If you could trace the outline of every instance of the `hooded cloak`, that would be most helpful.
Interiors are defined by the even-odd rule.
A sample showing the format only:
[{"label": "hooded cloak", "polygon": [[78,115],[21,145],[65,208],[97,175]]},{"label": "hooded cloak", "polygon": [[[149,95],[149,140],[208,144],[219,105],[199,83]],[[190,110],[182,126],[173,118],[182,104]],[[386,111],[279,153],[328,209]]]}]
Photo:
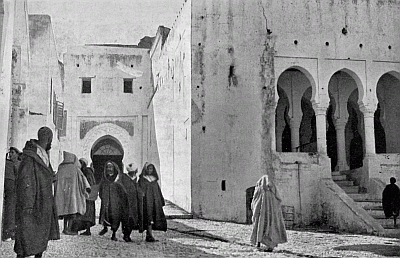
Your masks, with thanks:
[{"label": "hooded cloak", "polygon": [[86,178],[80,169],[81,165],[75,154],[64,151],[63,153],[64,159],[58,168],[57,176],[57,180],[55,190],[55,199],[57,207],[58,215],[61,216],[69,215],[78,213],[82,215],[86,213],[86,200],[89,196],[86,189],[90,189],[90,185]]},{"label": "hooded cloak", "polygon": [[253,214],[252,221],[253,225],[253,229],[250,241],[253,244],[262,243],[269,248],[275,248],[278,244],[287,242],[287,237],[281,207],[281,199],[274,184],[267,175],[263,175],[258,181],[256,185],[251,206]]},{"label": "hooded cloak", "polygon": [[[104,170],[102,180],[100,184],[99,191],[99,196],[101,200],[101,205],[100,212],[99,223],[104,225],[111,226],[112,231],[116,231],[123,220],[125,211],[127,209],[128,203],[126,194],[125,190],[123,186],[119,181],[121,174],[120,170],[117,164],[111,161],[107,161]],[[114,168],[114,173],[112,176],[108,176],[107,173],[106,166],[110,162]]]},{"label": "hooded cloak", "polygon": [[392,183],[387,185],[386,186],[382,193],[382,206],[384,210],[385,217],[390,218],[391,216],[395,216],[395,217],[399,216],[400,204],[400,190],[398,186],[394,183],[392,185]]},{"label": "hooded cloak", "polygon": [[[144,228],[146,229],[148,225],[152,225],[152,230],[167,231],[167,223],[165,215],[163,210],[163,206],[165,206],[165,201],[160,188],[158,184],[158,175],[156,169],[154,165],[146,162],[144,166],[141,174],[139,178],[139,184],[144,193]],[[149,175],[148,168],[149,166],[153,166],[153,173]]]},{"label": "hooded cloak", "polygon": [[126,222],[123,226],[125,232],[129,235],[132,230],[138,230],[140,233],[144,231],[143,222],[143,204],[144,194],[138,183],[138,175],[136,174],[135,178],[131,178],[127,173],[132,172],[132,169],[137,170],[132,166],[127,165],[127,172],[122,174],[119,179],[119,183],[123,185],[127,195],[128,207],[125,211],[125,217],[124,221]]},{"label": "hooded cloak", "polygon": [[15,215],[16,219],[16,230],[14,250],[19,256],[23,257],[40,253],[46,250],[48,244],[48,240],[53,240],[60,239],[60,235],[57,217],[57,213],[54,199],[52,186],[55,179],[55,175],[50,164],[46,165],[37,153],[39,148],[35,140],[29,140],[26,144],[23,150],[22,159],[16,180],[16,211]]}]

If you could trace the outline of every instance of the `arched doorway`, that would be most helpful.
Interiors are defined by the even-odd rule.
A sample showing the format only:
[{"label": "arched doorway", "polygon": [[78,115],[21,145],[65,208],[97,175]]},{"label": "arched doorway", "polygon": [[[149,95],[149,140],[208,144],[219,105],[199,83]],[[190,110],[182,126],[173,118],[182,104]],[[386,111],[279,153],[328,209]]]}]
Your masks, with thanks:
[{"label": "arched doorway", "polygon": [[290,119],[288,115],[289,109],[290,107],[288,98],[284,90],[279,87],[279,84],[277,88],[279,98],[277,106],[275,113],[275,121],[276,125],[275,129],[276,139],[276,150],[279,152],[291,152],[291,138]]},{"label": "arched doorway", "polygon": [[397,73],[387,73],[382,75],[378,82],[376,91],[378,100],[378,103],[374,118],[375,140],[376,153],[400,153],[400,135],[398,129],[400,125],[399,117],[400,105],[400,75]]},{"label": "arched doorway", "polygon": [[296,68],[288,68],[279,77],[277,83],[277,92],[279,97],[275,113],[275,128],[276,150],[279,152],[316,152],[316,137],[315,114],[311,103],[312,93],[312,84],[309,78],[304,71]]},{"label": "arched doorway", "polygon": [[104,169],[105,162],[110,160],[115,162],[123,172],[122,159],[123,161],[124,151],[120,143],[114,136],[107,135],[98,139],[93,145],[91,149],[91,157],[93,164],[95,175],[96,183],[100,183]]},{"label": "arched doorway", "polygon": [[317,147],[316,124],[316,118],[314,110],[311,102],[312,88],[310,87],[305,90],[301,99],[301,105],[302,115],[299,132],[299,136],[300,142],[299,146],[300,152],[317,152]]},{"label": "arched doorway", "polygon": [[[342,171],[350,169],[355,169],[363,166],[364,148],[364,128],[363,115],[359,108],[359,93],[357,81],[355,75],[350,71],[343,69],[333,74],[329,82],[328,88],[330,100],[330,106],[327,115],[327,119],[329,132],[327,132],[327,148],[330,150],[330,154],[332,165],[331,169]],[[331,149],[336,145],[336,152]],[[336,144],[331,141],[336,140]],[[337,165],[333,166],[334,162]],[[334,139],[328,139],[329,137]]]}]

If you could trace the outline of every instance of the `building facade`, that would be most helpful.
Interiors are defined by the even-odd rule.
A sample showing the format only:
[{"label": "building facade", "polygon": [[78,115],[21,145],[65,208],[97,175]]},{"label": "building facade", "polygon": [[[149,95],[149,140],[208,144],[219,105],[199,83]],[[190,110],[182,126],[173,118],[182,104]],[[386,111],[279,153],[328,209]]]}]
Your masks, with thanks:
[{"label": "building facade", "polygon": [[[53,165],[61,162],[61,150],[67,150],[92,161],[99,181],[105,160],[114,160],[123,170],[126,163],[134,162],[141,168],[147,160],[155,165],[161,177],[160,182],[164,197],[201,218],[248,223],[252,189],[261,175],[268,174],[274,179],[286,206],[294,210],[293,223],[300,225],[324,222],[337,228],[360,232],[381,233],[383,228],[354,202],[344,188],[339,187],[333,180],[339,173],[351,179],[359,193],[367,193],[369,198],[378,198],[391,175],[400,178],[400,142],[397,131],[400,90],[400,3],[396,1],[363,1],[259,0],[237,1],[185,0],[171,29],[160,26],[152,44],[126,45],[107,44],[70,46],[60,62],[53,40],[50,17],[16,12],[20,2],[3,1],[2,66],[12,67],[12,74],[2,74],[1,80],[11,88],[2,88],[2,98],[7,102],[13,88],[11,118],[6,104],[1,114],[7,117],[9,132],[0,142],[4,148],[12,144],[21,148],[26,139],[33,138],[39,126],[48,125],[56,134],[52,155]],[[9,29],[14,18],[8,15],[15,15],[22,30]],[[10,50],[10,38],[17,41]]]},{"label": "building facade", "polygon": [[152,162],[159,168],[157,149],[154,140],[154,126],[152,112],[152,107],[149,102],[153,92],[149,49],[135,46],[107,45],[89,45],[87,46],[73,46],[69,47],[63,58],[65,85],[63,92],[64,100],[64,110],[66,117],[65,133],[60,137],[62,149],[70,151],[93,162],[97,182],[101,179],[104,163],[108,160],[112,160],[119,164],[121,169],[125,170],[124,166],[131,162],[136,163],[140,171],[144,162]]},{"label": "building facade", "polygon": [[[355,183],[359,192],[368,193],[370,197],[378,197],[391,176],[400,177],[398,142],[396,127],[400,64],[399,29],[399,3],[395,1],[255,1],[204,1],[184,1],[190,8],[183,8],[169,34],[175,36],[185,31],[191,30],[191,50],[185,53],[191,55],[191,68],[175,66],[153,66],[153,75],[160,84],[154,98],[155,110],[166,103],[191,102],[190,153],[191,159],[191,212],[205,218],[243,222],[248,221],[249,191],[261,175],[270,174],[275,180],[283,198],[283,204],[295,208],[295,224],[309,224],[327,219],[337,227],[379,233],[383,229],[362,211],[353,207],[355,203],[347,197],[346,193],[332,181],[333,174],[339,172],[348,175]],[[172,43],[167,37],[160,53],[155,46],[152,64],[176,60],[177,40]],[[191,94],[166,96],[175,88],[179,88],[180,81],[175,81],[175,74],[187,73],[191,73]],[[184,12],[190,12],[191,20],[190,26],[178,18],[189,14]],[[174,174],[185,173],[178,167],[173,167]],[[186,127],[174,132],[183,135]],[[183,207],[187,207],[187,203],[175,200]],[[159,156],[162,165],[164,156]]]}]

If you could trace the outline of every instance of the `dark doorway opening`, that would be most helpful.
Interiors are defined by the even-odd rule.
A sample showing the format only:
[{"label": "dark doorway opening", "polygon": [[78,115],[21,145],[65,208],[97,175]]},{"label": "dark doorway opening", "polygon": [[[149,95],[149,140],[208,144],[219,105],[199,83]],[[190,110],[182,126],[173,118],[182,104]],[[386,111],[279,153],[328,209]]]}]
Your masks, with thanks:
[{"label": "dark doorway opening", "polygon": [[93,146],[91,150],[91,157],[93,164],[94,172],[97,185],[101,181],[104,169],[105,163],[110,160],[116,163],[119,167],[122,172],[123,170],[122,160],[124,153],[123,149],[119,141],[115,138],[109,135],[107,135],[100,138]]}]

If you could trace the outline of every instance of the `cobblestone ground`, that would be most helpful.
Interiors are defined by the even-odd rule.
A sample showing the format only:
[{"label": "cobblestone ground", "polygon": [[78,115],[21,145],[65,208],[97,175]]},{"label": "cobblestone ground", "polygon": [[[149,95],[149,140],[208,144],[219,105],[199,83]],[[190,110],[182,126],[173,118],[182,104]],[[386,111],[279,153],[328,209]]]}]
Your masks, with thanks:
[{"label": "cobblestone ground", "polygon": [[[324,257],[400,257],[400,239],[361,235],[341,234],[319,232],[315,230],[288,230],[288,243],[280,245],[271,253],[261,251],[248,243],[251,232],[251,225],[247,225],[224,222],[219,222],[195,219],[170,219],[168,223],[168,232],[154,232],[155,237],[160,241],[153,243],[144,242],[144,235],[137,233],[132,233],[132,243],[123,242],[121,231],[117,232],[118,242],[110,241],[111,233],[101,236],[97,234],[103,228],[99,225],[92,227],[92,236],[75,236],[61,235],[61,239],[56,241],[50,241],[48,249],[44,254],[44,258],[53,257],[61,258],[78,257],[279,257],[309,257],[313,258]],[[0,249],[0,258],[17,257],[13,251],[14,240],[10,242],[2,242]],[[62,230],[61,220],[60,225]]]}]

